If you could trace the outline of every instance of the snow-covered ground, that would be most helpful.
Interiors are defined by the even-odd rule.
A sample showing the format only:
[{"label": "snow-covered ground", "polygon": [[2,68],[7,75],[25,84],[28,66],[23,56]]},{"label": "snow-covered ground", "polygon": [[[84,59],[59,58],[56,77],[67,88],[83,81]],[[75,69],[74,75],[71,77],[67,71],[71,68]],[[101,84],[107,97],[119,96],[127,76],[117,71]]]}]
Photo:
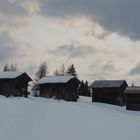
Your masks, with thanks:
[{"label": "snow-covered ground", "polygon": [[140,112],[125,111],[125,107],[120,107],[111,105],[96,103],[91,103],[91,98],[81,97],[79,101],[75,103],[73,102],[69,102],[53,100],[49,100],[44,98],[34,97],[30,97],[29,99],[21,98],[7,98],[0,96],[0,140],[138,140],[140,137]]}]

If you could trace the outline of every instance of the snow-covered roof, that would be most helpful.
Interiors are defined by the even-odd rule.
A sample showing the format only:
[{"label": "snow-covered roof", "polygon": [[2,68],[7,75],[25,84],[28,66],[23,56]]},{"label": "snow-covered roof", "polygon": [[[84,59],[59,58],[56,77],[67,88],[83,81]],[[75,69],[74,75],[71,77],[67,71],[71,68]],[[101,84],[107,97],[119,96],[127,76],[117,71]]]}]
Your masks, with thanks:
[{"label": "snow-covered roof", "polygon": [[9,72],[0,72],[0,79],[13,79],[21,75],[22,74],[24,73],[22,72],[13,72],[9,71],[11,72],[7,71]]},{"label": "snow-covered roof", "polygon": [[119,87],[126,81],[124,80],[105,80],[101,81],[94,81],[92,85],[91,84],[91,88],[98,88],[111,87]]},{"label": "snow-covered roof", "polygon": [[70,80],[74,78],[74,76],[47,76],[42,78],[37,82],[38,86],[40,84],[55,83],[66,83]]}]

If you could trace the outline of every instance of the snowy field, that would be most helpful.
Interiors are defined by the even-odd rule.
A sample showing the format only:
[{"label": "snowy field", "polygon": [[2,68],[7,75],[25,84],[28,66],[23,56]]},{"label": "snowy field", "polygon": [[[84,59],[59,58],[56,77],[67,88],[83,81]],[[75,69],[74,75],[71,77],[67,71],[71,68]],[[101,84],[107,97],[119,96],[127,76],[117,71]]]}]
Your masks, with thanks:
[{"label": "snowy field", "polygon": [[29,99],[21,98],[7,98],[0,96],[0,140],[136,140],[140,139],[140,112],[125,111],[125,107],[121,107],[104,104],[96,103],[92,103],[90,98],[80,97],[80,99],[77,103],[61,101],[51,100],[40,98],[30,97]]}]

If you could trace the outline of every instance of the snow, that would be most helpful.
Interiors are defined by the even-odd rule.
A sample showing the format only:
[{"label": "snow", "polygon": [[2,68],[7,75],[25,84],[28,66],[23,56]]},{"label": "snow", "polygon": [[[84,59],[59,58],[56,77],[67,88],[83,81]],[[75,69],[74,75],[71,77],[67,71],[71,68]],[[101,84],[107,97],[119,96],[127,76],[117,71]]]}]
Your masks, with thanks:
[{"label": "snow", "polygon": [[11,72],[7,71],[9,72],[0,72],[0,79],[12,79],[17,77],[21,75],[22,74],[24,73],[22,72],[13,72],[9,71]]},{"label": "snow", "polygon": [[47,76],[42,78],[36,83],[39,84],[52,83],[66,83],[73,78],[75,77],[73,76]]},{"label": "snow", "polygon": [[91,103],[91,98],[87,97],[80,97],[79,102],[67,102],[60,100],[61,101],[51,99],[47,99],[38,97],[31,97],[31,95],[28,99],[22,98],[16,98],[12,97],[10,98],[6,98],[0,95],[0,139],[3,140],[63,140],[139,140],[140,120],[140,112],[126,111],[124,107],[120,107],[106,104],[96,103]]}]

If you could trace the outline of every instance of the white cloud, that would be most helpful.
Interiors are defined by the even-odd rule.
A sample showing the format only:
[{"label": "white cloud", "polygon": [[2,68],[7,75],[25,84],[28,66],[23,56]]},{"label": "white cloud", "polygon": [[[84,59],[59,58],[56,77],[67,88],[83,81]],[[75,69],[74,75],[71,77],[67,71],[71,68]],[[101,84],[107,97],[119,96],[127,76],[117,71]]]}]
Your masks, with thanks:
[{"label": "white cloud", "polygon": [[[80,19],[74,18],[68,20],[68,21],[49,18],[45,18],[36,16],[28,20],[29,24],[28,25],[13,31],[11,34],[15,40],[18,40],[19,44],[20,49],[23,54],[22,61],[23,65],[21,67],[29,70],[29,65],[30,63],[37,67],[41,61],[47,61],[49,68],[50,73],[53,73],[56,68],[59,68],[60,65],[64,63],[67,66],[74,63],[77,69],[80,79],[86,79],[92,81],[98,79],[128,79],[129,83],[132,81],[138,81],[135,77],[130,75],[129,73],[136,64],[140,58],[139,55],[140,47],[139,49],[140,42],[135,42],[126,37],[120,36],[116,33],[112,33],[108,34],[105,38],[101,38],[96,35],[84,35],[92,26],[90,20],[84,19]],[[98,33],[99,28],[93,30]],[[68,44],[65,47],[64,44]],[[25,47],[29,45],[29,48]],[[78,57],[75,57],[77,53]],[[35,67],[34,70],[35,73]]]},{"label": "white cloud", "polygon": [[27,13],[26,9],[25,9],[21,6],[12,2],[13,1],[7,0],[0,0],[0,13],[6,16],[8,15],[13,16],[23,16],[27,15]]},{"label": "white cloud", "polygon": [[139,10],[140,1],[138,0],[112,0],[103,0],[105,1],[99,0],[43,0],[42,2],[42,6],[41,11],[42,9],[42,14],[45,15],[54,16],[62,18],[70,16],[81,15],[87,16],[101,24],[104,27],[109,31],[112,32],[117,32],[130,37],[133,39],[140,39],[140,23],[139,16],[140,8]]},{"label": "white cloud", "polygon": [[[136,81],[136,83],[140,83],[139,78],[135,75],[133,75],[129,72],[134,71],[134,69],[139,62],[140,42],[131,39],[122,35],[118,34],[118,28],[127,36],[133,37],[137,40],[139,38],[138,29],[135,33],[136,28],[132,29],[132,25],[126,23],[129,19],[123,19],[127,21],[120,24],[121,20],[117,22],[114,19],[112,22],[112,17],[115,12],[113,8],[109,19],[105,12],[111,11],[111,8],[104,12],[104,9],[100,10],[104,5],[105,9],[112,6],[116,2],[118,7],[119,5],[117,1],[110,2],[112,1],[107,0],[105,5],[103,1],[101,6],[100,4],[101,2],[92,1],[88,0],[81,0],[80,6],[78,1],[70,1],[65,0],[65,2],[61,0],[56,1],[54,0],[51,1],[49,0],[41,6],[41,1],[35,0],[36,1],[20,0],[13,0],[10,4],[7,0],[1,2],[6,9],[0,8],[0,41],[3,35],[6,46],[1,41],[1,54],[5,54],[2,58],[4,63],[12,63],[17,64],[21,70],[26,70],[33,74],[34,74],[41,61],[46,61],[48,64],[50,73],[51,73],[62,64],[66,64],[66,67],[73,63],[75,64],[80,79],[83,79],[91,81],[98,79],[126,79],[130,84],[132,81]],[[118,15],[113,18],[122,19],[121,15],[116,14]],[[1,34],[1,33],[8,31],[8,35]],[[24,12],[17,9],[21,7]],[[43,10],[43,15],[39,13]],[[11,9],[7,10],[10,5]],[[103,17],[103,21],[99,20]],[[125,23],[126,27],[124,29],[124,24]],[[75,6],[72,5],[75,2]],[[133,34],[134,32],[134,36],[130,36]],[[111,22],[113,25],[110,26]],[[96,9],[95,4],[97,7]],[[2,61],[1,64],[2,67]]]},{"label": "white cloud", "polygon": [[40,10],[41,6],[41,1],[39,0],[11,0],[11,3],[18,5],[22,7],[27,10],[29,14],[38,14]]}]

